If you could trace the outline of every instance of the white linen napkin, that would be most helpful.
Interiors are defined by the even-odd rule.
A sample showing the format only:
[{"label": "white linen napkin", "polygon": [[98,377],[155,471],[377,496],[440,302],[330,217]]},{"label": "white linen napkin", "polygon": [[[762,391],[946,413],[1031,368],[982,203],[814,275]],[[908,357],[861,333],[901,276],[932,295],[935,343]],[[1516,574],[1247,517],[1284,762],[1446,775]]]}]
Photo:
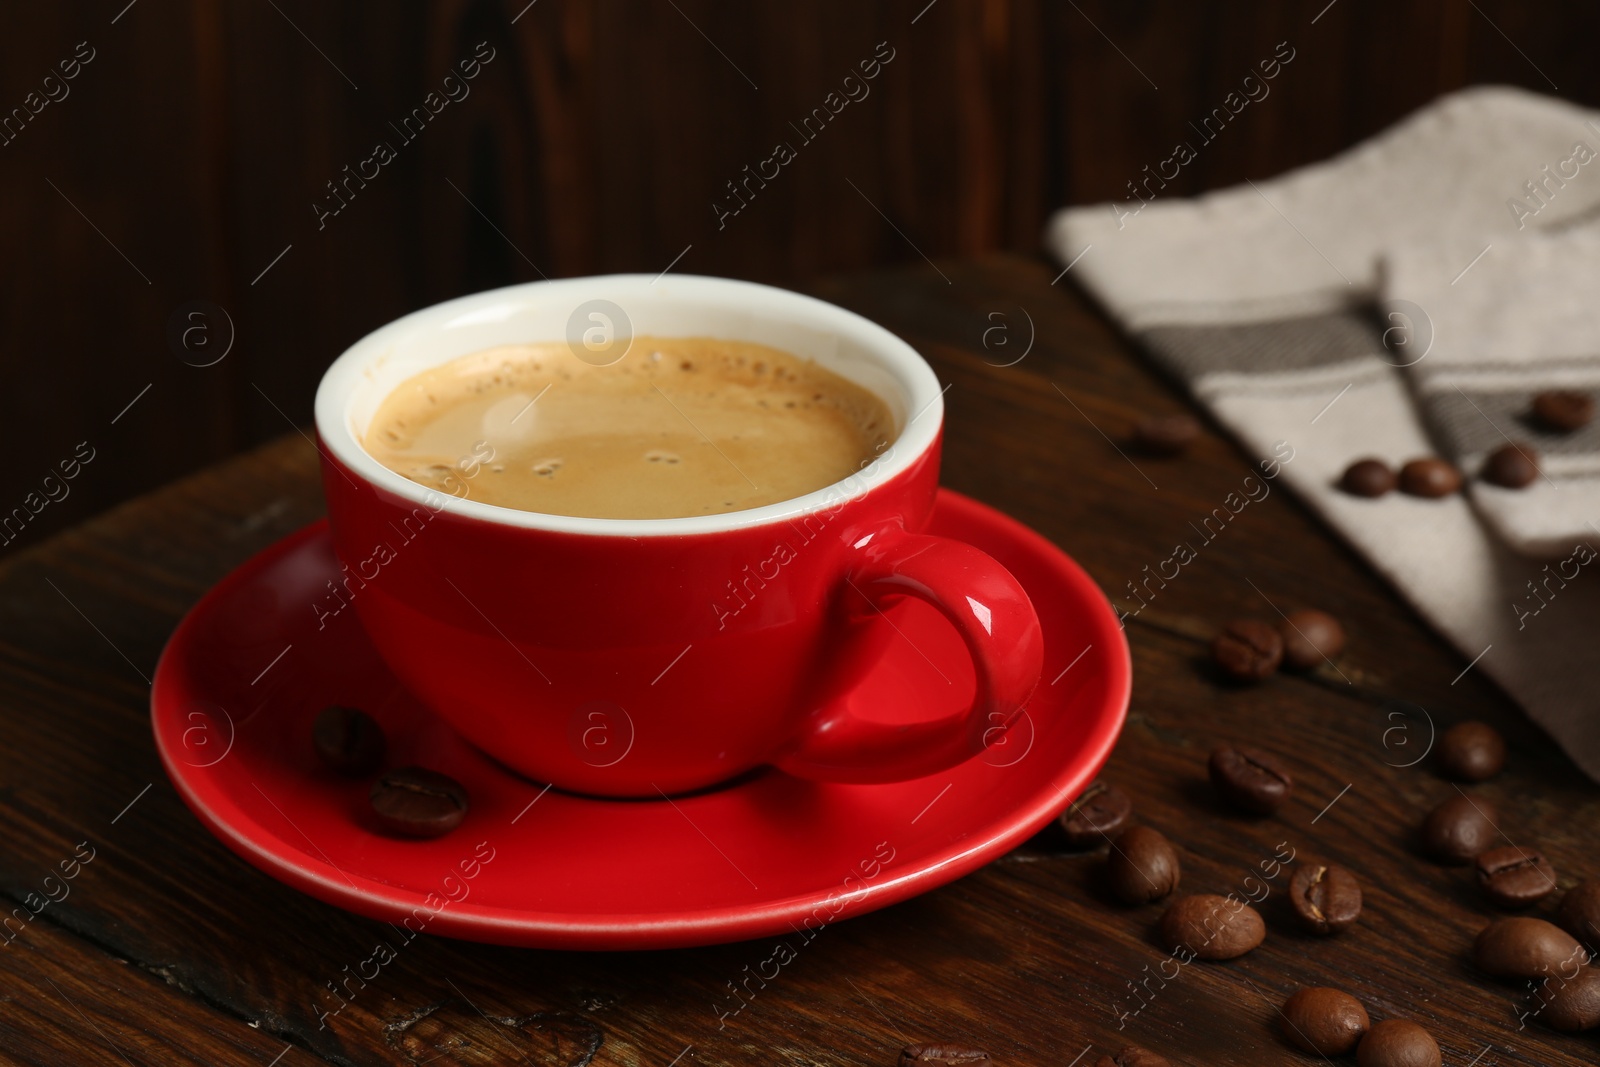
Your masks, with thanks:
[{"label": "white linen napkin", "polygon": [[[1270,458],[1280,440],[1296,448],[1283,479],[1355,547],[1479,669],[1488,673],[1555,737],[1590,777],[1600,777],[1600,568],[1575,559],[1600,550],[1600,496],[1575,453],[1545,462],[1563,503],[1547,506],[1542,488],[1501,504],[1481,490],[1433,501],[1392,493],[1374,500],[1347,495],[1335,483],[1350,461],[1373,454],[1394,464],[1448,449],[1468,463],[1479,457],[1480,438],[1446,430],[1434,441],[1408,386],[1408,374],[1425,397],[1451,387],[1450,372],[1471,369],[1475,350],[1506,354],[1508,347],[1457,345],[1459,338],[1495,315],[1494,283],[1526,258],[1548,281],[1563,250],[1546,235],[1600,215],[1600,162],[1570,163],[1600,146],[1598,114],[1517,89],[1473,88],[1443,98],[1378,136],[1326,162],[1189,200],[1165,197],[1149,178],[1125,202],[1067,209],[1053,217],[1045,238],[1055,254],[1159,364],[1181,379],[1254,454]],[[1507,370],[1524,400],[1575,358],[1567,336],[1551,325],[1516,353],[1540,364],[1538,373]],[[1600,259],[1575,268],[1564,292],[1600,292]],[[1379,319],[1379,298],[1413,301],[1407,321]],[[1491,277],[1476,306],[1456,291],[1479,271]],[[1415,357],[1436,308],[1438,352]],[[1553,562],[1519,555],[1511,543],[1560,553]],[[1471,504],[1479,499],[1509,540],[1495,536]],[[1550,531],[1573,528],[1572,519],[1585,524],[1570,547]],[[1544,510],[1525,520],[1510,511],[1530,505]]]}]

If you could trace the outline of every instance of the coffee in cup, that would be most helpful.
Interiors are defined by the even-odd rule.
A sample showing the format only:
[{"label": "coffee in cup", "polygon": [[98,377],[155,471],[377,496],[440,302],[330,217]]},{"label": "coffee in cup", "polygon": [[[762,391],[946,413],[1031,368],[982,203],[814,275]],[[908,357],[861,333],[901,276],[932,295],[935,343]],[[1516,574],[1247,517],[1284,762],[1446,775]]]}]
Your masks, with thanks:
[{"label": "coffee in cup", "polygon": [[776,348],[733,339],[635,337],[626,357],[603,366],[584,361],[561,342],[504,345],[463,356],[408,378],[385,398],[361,440],[364,447],[378,462],[420,485],[498,506],[548,514],[625,519],[671,518],[741,511],[800,497],[854,475],[885,450],[896,429],[885,402],[866,389],[815,363]]}]

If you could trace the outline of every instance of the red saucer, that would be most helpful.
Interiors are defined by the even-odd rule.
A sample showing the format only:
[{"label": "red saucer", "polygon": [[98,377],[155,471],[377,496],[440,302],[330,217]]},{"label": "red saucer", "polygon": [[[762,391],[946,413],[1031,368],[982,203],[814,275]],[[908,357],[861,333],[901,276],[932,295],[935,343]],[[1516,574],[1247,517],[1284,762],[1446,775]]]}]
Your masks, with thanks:
[{"label": "red saucer", "polygon": [[[1131,683],[1130,653],[1113,611],[1091,579],[1055,546],[1012,519],[958,494],[942,490],[932,532],[969,541],[1005,564],[1030,592],[1044,626],[1047,668],[1025,718],[980,755],[951,771],[910,782],[872,786],[811,783],[769,771],[714,791],[670,800],[610,801],[568,795],[515,776],[473,748],[401,690],[372,650],[352,613],[342,613],[320,630],[314,606],[338,572],[324,523],[308,527],[256,556],[223,580],[182,621],[161,657],[152,692],[154,737],[168,774],[189,806],[223,842],[261,870],[324,901],[413,930],[509,945],[587,949],[628,949],[710,944],[813,928],[903,900],[963,876],[1030,837],[1082,790],[1106,760],[1126,715]],[[390,765],[419,764],[450,774],[469,789],[472,808],[461,828],[438,840],[409,842],[379,835],[366,816],[367,781],[343,780],[320,768],[310,743],[311,718],[330,702],[362,707],[388,732]],[[887,708],[886,716],[935,718],[972,687],[970,662],[951,628],[921,602],[906,601],[889,612],[905,640],[892,640],[860,697],[862,708]]]}]

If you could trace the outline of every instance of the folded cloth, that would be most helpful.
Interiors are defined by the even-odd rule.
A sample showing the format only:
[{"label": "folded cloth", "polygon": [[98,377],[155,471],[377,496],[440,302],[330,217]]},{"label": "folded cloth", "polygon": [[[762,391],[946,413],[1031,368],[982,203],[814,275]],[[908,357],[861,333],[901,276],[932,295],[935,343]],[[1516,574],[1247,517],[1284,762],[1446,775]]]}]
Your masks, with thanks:
[{"label": "folded cloth", "polygon": [[[1477,88],[1447,96],[1374,138],[1322,164],[1187,200],[1160,197],[1160,178],[1149,174],[1123,203],[1068,209],[1053,217],[1045,239],[1078,280],[1162,366],[1181,380],[1250,451],[1281,460],[1285,441],[1294,458],[1282,466],[1282,479],[1371,562],[1473,665],[1489,674],[1559,741],[1586,772],[1600,779],[1600,655],[1600,566],[1585,574],[1600,542],[1593,532],[1551,564],[1528,559],[1494,536],[1463,495],[1430,500],[1393,493],[1377,499],[1354,497],[1336,488],[1341,471],[1356,458],[1375,455],[1393,464],[1437,452],[1404,378],[1434,356],[1416,360],[1417,323],[1399,333],[1375,309],[1390,263],[1399,269],[1391,294],[1421,304],[1434,289],[1413,279],[1445,262],[1444,284],[1549,231],[1579,224],[1600,210],[1600,165],[1570,162],[1600,146],[1597,114],[1513,88]],[[1592,510],[1600,524],[1600,503],[1585,483],[1574,483],[1574,514]],[[1566,165],[1565,185],[1534,184]],[[1424,297],[1399,295],[1410,284]]]},{"label": "folded cloth", "polygon": [[1556,559],[1570,554],[1577,542],[1600,537],[1600,419],[1564,433],[1533,414],[1532,398],[1545,391],[1573,392],[1593,400],[1600,391],[1600,227],[1588,222],[1569,232],[1492,245],[1469,271],[1427,249],[1398,249],[1386,255],[1380,303],[1393,330],[1405,332],[1412,349],[1407,369],[1426,421],[1447,454],[1469,475],[1480,471],[1487,456],[1510,445],[1537,459],[1540,475],[1524,488],[1500,487],[1481,477],[1469,481],[1469,492],[1482,517],[1509,546],[1525,554]]}]

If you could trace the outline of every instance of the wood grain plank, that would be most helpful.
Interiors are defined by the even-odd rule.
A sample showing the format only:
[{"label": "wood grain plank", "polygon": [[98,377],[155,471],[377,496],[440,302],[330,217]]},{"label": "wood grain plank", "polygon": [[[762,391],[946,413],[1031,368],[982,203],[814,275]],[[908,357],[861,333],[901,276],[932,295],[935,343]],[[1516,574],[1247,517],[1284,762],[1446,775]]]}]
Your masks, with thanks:
[{"label": "wood grain plank", "polygon": [[257,1020],[221,1012],[182,987],[181,978],[155,960],[132,961],[63,929],[59,911],[69,902],[105,892],[103,841],[115,827],[72,825],[40,797],[9,785],[0,796],[0,822],[14,851],[25,849],[36,864],[7,866],[0,897],[0,1063],[27,1065],[99,1062],[139,1064],[252,1064],[310,1062],[305,1052],[262,1031]]}]

